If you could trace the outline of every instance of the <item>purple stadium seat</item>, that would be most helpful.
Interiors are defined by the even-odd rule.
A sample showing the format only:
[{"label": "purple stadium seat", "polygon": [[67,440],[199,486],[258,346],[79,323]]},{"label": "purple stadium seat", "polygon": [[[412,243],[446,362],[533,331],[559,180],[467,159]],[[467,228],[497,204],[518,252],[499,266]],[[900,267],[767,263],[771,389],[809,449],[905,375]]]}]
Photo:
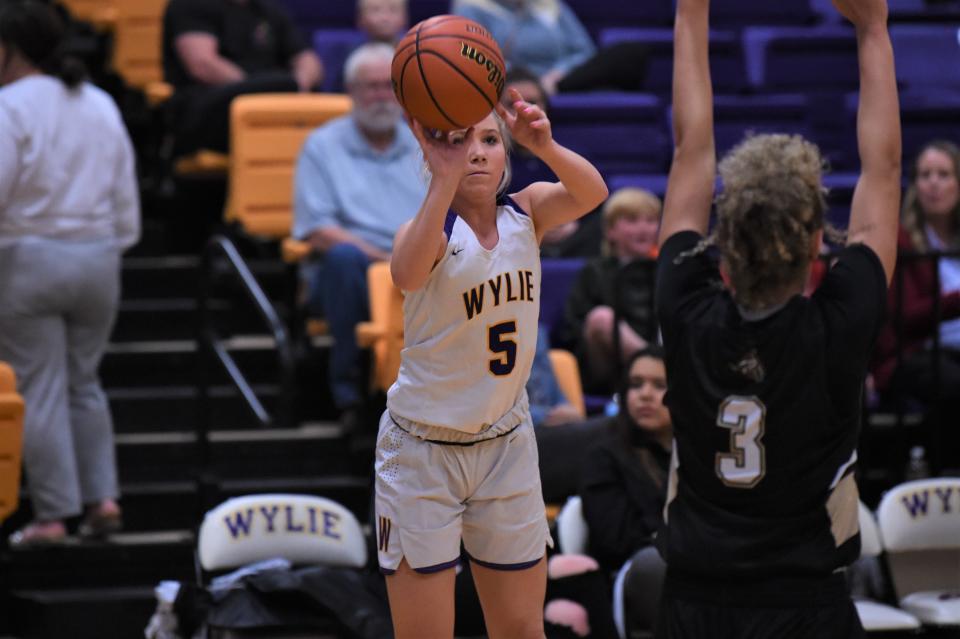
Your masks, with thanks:
[{"label": "purple stadium seat", "polygon": [[[905,166],[909,166],[922,146],[931,140],[942,139],[960,143],[960,92],[907,92],[900,93],[901,119],[903,133],[903,158]],[[854,117],[858,103],[857,94],[851,94],[847,100],[847,107],[850,117]]]},{"label": "purple stadium seat", "polygon": [[620,189],[628,187],[644,189],[662,198],[666,192],[667,180],[668,176],[664,173],[657,173],[653,174],[623,174],[610,176],[607,180],[607,184],[611,194]]},{"label": "purple stadium seat", "polygon": [[960,22],[950,24],[922,25],[894,25],[889,29],[896,57],[898,82],[909,89],[918,88],[944,90],[960,90]]},{"label": "purple stadium seat", "polygon": [[839,173],[827,173],[823,179],[823,184],[828,190],[827,202],[828,208],[826,215],[827,221],[841,230],[845,230],[848,224],[853,192],[860,174],[856,172],[841,172]]},{"label": "purple stadium seat", "polygon": [[663,104],[656,96],[633,93],[597,93],[558,94],[550,102],[550,115],[556,140],[581,153],[595,164],[604,174],[657,172],[664,170],[670,154],[668,133],[665,127]]},{"label": "purple stadium seat", "polygon": [[817,20],[817,13],[810,7],[810,0],[726,0],[720,2],[713,3],[711,7],[711,21],[717,25],[741,26],[763,24],[792,24],[796,25],[811,24]]},{"label": "purple stadium seat", "polygon": [[853,29],[844,25],[827,25],[813,28],[793,27],[747,27],[742,31],[743,47],[750,83],[754,88],[769,91],[855,91],[858,85],[857,45]]},{"label": "purple stadium seat", "polygon": [[313,32],[313,49],[323,62],[325,73],[321,91],[328,92],[343,92],[343,66],[346,59],[353,50],[368,39],[362,31],[354,29],[318,29]]},{"label": "purple stadium seat", "polygon": [[798,133],[812,138],[812,127],[810,121],[810,105],[807,96],[796,94],[787,95],[733,96],[715,96],[715,135],[718,152],[722,155],[742,140],[748,131],[759,133]]},{"label": "purple stadium seat", "polygon": [[[626,42],[639,42],[648,46],[649,52],[646,76],[644,82],[644,90],[659,93],[668,93],[671,89],[672,83],[673,31],[668,28],[611,27],[602,30],[598,37],[599,47],[607,47]],[[715,90],[723,92],[737,92],[745,87],[744,68],[743,57],[740,42],[735,33],[727,31],[712,31],[710,37],[710,52],[712,76]]]},{"label": "purple stadium seat", "polygon": [[423,20],[436,15],[448,14],[450,7],[450,0],[409,0],[409,6],[410,22],[411,26]]},{"label": "purple stadium seat", "polygon": [[619,26],[655,27],[670,25],[675,11],[672,0],[565,0],[588,30],[596,36],[602,29]]},{"label": "purple stadium seat", "polygon": [[544,325],[552,338],[562,319],[567,297],[575,279],[584,266],[585,260],[577,258],[542,258],[541,266],[540,323]]},{"label": "purple stadium seat", "polygon": [[890,16],[893,21],[929,21],[956,20],[960,19],[960,0],[888,0]]},{"label": "purple stadium seat", "polygon": [[337,0],[280,0],[280,4],[285,6],[303,32],[308,35],[317,29],[342,28],[354,28],[356,24],[355,1]]},{"label": "purple stadium seat", "polygon": [[844,108],[845,94],[832,94],[821,96],[798,94],[774,94],[772,95],[738,96],[723,95],[715,97],[715,135],[718,152],[722,155],[743,139],[747,132],[800,134],[818,145],[834,170],[846,170],[856,166],[856,148],[855,131]]}]

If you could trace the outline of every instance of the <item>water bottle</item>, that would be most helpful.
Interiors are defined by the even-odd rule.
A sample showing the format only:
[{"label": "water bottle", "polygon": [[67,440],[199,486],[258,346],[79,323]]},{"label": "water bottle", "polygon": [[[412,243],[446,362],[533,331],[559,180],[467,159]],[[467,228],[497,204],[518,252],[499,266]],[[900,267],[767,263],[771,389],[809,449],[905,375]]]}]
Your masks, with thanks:
[{"label": "water bottle", "polygon": [[604,415],[608,417],[616,416],[619,412],[619,399],[618,394],[615,393],[608,402],[604,405]]},{"label": "water bottle", "polygon": [[909,459],[905,470],[904,477],[905,481],[909,481],[926,478],[930,476],[930,470],[929,465],[925,457],[925,451],[924,447],[918,445],[911,448],[909,452]]}]

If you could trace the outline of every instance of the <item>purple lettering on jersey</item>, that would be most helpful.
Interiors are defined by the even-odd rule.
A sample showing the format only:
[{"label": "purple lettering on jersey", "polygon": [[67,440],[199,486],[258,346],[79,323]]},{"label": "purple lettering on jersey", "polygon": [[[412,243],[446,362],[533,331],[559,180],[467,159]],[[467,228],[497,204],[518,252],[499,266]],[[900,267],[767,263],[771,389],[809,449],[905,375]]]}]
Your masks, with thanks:
[{"label": "purple lettering on jersey", "polygon": [[475,287],[468,292],[464,292],[463,296],[467,318],[467,321],[482,312],[483,306],[485,284],[482,283],[479,287]]},{"label": "purple lettering on jersey", "polygon": [[506,301],[508,302],[517,301],[518,298],[513,294],[513,287],[511,274],[509,272],[505,274],[506,278],[507,291],[506,296]]},{"label": "purple lettering on jersey", "polygon": [[498,275],[495,280],[493,279],[488,280],[491,290],[494,296],[494,305],[499,307],[500,301],[500,293],[502,285],[502,275]]}]

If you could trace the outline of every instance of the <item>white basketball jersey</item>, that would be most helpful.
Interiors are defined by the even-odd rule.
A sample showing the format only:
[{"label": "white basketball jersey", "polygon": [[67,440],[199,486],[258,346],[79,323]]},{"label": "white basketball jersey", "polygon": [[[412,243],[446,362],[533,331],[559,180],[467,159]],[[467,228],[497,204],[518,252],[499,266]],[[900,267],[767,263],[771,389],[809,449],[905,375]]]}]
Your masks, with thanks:
[{"label": "white basketball jersey", "polygon": [[540,258],[533,220],[508,196],[497,207],[498,244],[491,250],[484,249],[467,223],[450,211],[444,229],[449,241],[445,253],[421,289],[404,294],[404,346],[398,378],[388,393],[387,406],[393,415],[421,424],[444,427],[475,434],[500,420],[523,396],[536,348],[539,308]]}]

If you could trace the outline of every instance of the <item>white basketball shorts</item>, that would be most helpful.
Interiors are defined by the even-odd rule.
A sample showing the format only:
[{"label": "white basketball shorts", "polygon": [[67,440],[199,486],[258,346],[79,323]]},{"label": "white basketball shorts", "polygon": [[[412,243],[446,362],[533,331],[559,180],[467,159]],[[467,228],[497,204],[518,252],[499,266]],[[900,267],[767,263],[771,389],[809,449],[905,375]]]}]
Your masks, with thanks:
[{"label": "white basketball shorts", "polygon": [[456,566],[461,556],[461,539],[471,560],[485,567],[506,570],[520,570],[534,566],[553,544],[546,519],[538,468],[538,455],[533,426],[528,416],[514,429],[500,436],[466,445],[422,439],[407,432],[385,411],[381,419],[376,449],[376,499],[378,555],[380,570],[392,575],[404,557],[412,568],[421,573],[430,573]]}]

